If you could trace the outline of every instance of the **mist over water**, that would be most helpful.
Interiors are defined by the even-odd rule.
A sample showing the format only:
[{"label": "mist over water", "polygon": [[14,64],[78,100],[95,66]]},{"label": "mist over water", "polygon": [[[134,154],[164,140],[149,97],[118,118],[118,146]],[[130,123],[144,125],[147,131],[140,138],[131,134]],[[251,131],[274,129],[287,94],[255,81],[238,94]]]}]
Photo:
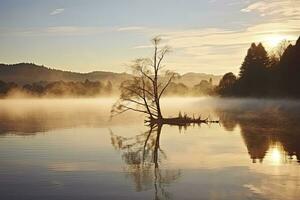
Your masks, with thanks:
[{"label": "mist over water", "polygon": [[[59,129],[77,127],[108,127],[116,125],[133,124],[137,126],[144,126],[144,115],[130,112],[120,115],[110,120],[110,110],[112,106],[118,99],[114,97],[109,98],[76,98],[54,99],[40,98],[32,99],[8,99],[0,100],[0,113],[1,133],[16,132],[20,134],[24,134],[47,131],[53,129]],[[220,110],[238,111],[236,109],[247,109],[244,111],[258,110],[262,107],[266,108],[271,107],[274,111],[280,107],[288,108],[293,105],[290,101],[284,102],[270,101],[262,102],[259,100],[250,100],[248,101],[233,99],[224,100],[206,97],[198,98],[186,98],[172,97],[162,99],[162,106],[163,114],[167,117],[172,117],[177,116],[179,112],[185,113],[191,116],[195,115],[197,118],[200,114],[202,118],[210,117],[212,119],[219,119],[219,114],[215,111]],[[295,102],[295,106],[299,105]],[[233,104],[238,106],[232,106]]]},{"label": "mist over water", "polygon": [[[204,124],[180,128],[176,126],[164,126],[159,130],[153,130],[146,145],[148,149],[145,160],[145,164],[141,165],[139,156],[150,128],[145,126],[143,115],[129,112],[109,120],[111,107],[117,98],[65,99],[24,99],[0,100],[0,199],[52,199],[58,197],[62,199],[153,199],[157,196],[161,199],[221,199],[298,199],[300,188],[300,132],[300,102],[288,100],[246,99],[191,98],[171,97],[162,99],[162,109],[164,116],[177,116],[179,112],[220,121],[220,124]],[[153,163],[153,155],[157,156],[157,163]],[[160,147],[155,151],[157,140]]]}]

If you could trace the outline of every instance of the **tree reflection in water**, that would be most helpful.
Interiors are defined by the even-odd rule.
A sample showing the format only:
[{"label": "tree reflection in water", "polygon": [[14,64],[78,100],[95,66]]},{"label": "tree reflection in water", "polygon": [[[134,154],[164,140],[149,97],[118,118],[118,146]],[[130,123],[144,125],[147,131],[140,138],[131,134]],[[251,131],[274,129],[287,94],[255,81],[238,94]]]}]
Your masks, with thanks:
[{"label": "tree reflection in water", "polygon": [[161,169],[160,165],[164,159],[167,159],[167,156],[160,146],[160,138],[162,129],[162,125],[154,125],[149,127],[149,130],[141,134],[137,135],[133,137],[124,137],[116,135],[111,131],[111,142],[115,149],[121,152],[123,159],[126,165],[124,169],[133,180],[137,191],[139,192],[149,190],[153,188],[155,193],[154,194],[154,200],[163,199],[171,199],[171,194],[166,190],[166,186],[177,180],[181,174],[181,170],[175,170]]},{"label": "tree reflection in water", "polygon": [[259,106],[248,108],[238,106],[233,109],[228,110],[224,109],[217,109],[216,112],[220,119],[222,126],[228,131],[233,131],[236,127],[240,128],[241,135],[243,139],[253,163],[266,161],[274,165],[279,165],[283,163],[288,163],[296,160],[300,164],[300,126],[299,122],[300,118],[300,113],[299,108],[290,108],[274,106],[260,108]]}]

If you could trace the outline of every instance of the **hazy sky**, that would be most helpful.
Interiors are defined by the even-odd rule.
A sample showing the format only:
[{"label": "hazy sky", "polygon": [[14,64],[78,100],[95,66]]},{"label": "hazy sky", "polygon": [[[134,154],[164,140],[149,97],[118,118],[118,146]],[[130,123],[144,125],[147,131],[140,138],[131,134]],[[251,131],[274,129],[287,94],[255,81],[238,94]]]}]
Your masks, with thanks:
[{"label": "hazy sky", "polygon": [[237,73],[241,63],[251,42],[263,41],[268,48],[274,47],[281,39],[296,40],[300,35],[300,0],[0,0],[0,63],[32,62],[59,69],[86,72],[96,70],[114,71],[123,72],[127,70],[126,65],[134,58],[151,55],[149,39],[157,35],[161,35],[167,44],[171,46],[173,50],[166,61],[167,67],[180,73],[189,72],[202,72],[220,74],[231,71]]}]

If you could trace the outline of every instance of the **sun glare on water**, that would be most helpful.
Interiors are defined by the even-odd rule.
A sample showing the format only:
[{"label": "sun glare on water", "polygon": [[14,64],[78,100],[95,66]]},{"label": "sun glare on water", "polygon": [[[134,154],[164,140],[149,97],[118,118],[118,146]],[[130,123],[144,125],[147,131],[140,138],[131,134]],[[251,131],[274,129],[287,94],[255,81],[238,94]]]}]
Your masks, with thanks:
[{"label": "sun glare on water", "polygon": [[278,148],[273,148],[271,151],[271,158],[274,164],[280,164],[281,162],[281,158],[282,160],[281,154]]},{"label": "sun glare on water", "polygon": [[270,164],[273,165],[281,165],[284,161],[284,153],[281,145],[276,144],[270,148],[268,152],[268,155],[267,156]]}]

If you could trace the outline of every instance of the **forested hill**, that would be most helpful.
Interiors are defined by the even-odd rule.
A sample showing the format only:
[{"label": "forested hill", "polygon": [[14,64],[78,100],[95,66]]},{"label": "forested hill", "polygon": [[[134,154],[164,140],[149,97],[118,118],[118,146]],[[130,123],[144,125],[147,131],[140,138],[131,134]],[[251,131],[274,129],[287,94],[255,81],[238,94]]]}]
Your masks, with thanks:
[{"label": "forested hill", "polygon": [[294,45],[287,41],[283,41],[273,53],[267,52],[263,45],[260,43],[258,44],[252,43],[240,68],[239,76],[237,77],[231,72],[227,73],[223,76],[217,89],[217,93],[223,96],[258,97],[269,97],[300,98],[300,36]]},{"label": "forested hill", "polygon": [[[45,82],[65,81],[67,82],[71,81],[78,82],[84,82],[85,80],[106,82],[111,81],[114,86],[118,86],[122,81],[129,79],[132,75],[125,73],[117,73],[111,72],[97,71],[86,73],[81,73],[52,69],[47,67],[29,63],[20,63],[18,64],[0,64],[0,80],[6,82],[13,82],[21,85],[35,83],[40,81]],[[214,85],[218,84],[222,76],[217,76],[209,74],[199,73],[186,73],[181,76],[180,80],[175,81],[180,82],[188,86],[192,86],[199,83],[202,80],[207,80],[211,78]]]},{"label": "forested hill", "polygon": [[53,69],[29,63],[20,63],[18,64],[13,64],[9,65],[5,64],[0,64],[0,80],[7,82],[14,82],[21,85],[26,84],[43,81],[44,82],[67,81],[82,82],[87,79],[91,81],[104,81],[104,82],[109,80],[115,84],[120,83],[130,77],[130,75],[125,73],[117,73],[100,71],[96,71],[88,73],[80,73]]}]

